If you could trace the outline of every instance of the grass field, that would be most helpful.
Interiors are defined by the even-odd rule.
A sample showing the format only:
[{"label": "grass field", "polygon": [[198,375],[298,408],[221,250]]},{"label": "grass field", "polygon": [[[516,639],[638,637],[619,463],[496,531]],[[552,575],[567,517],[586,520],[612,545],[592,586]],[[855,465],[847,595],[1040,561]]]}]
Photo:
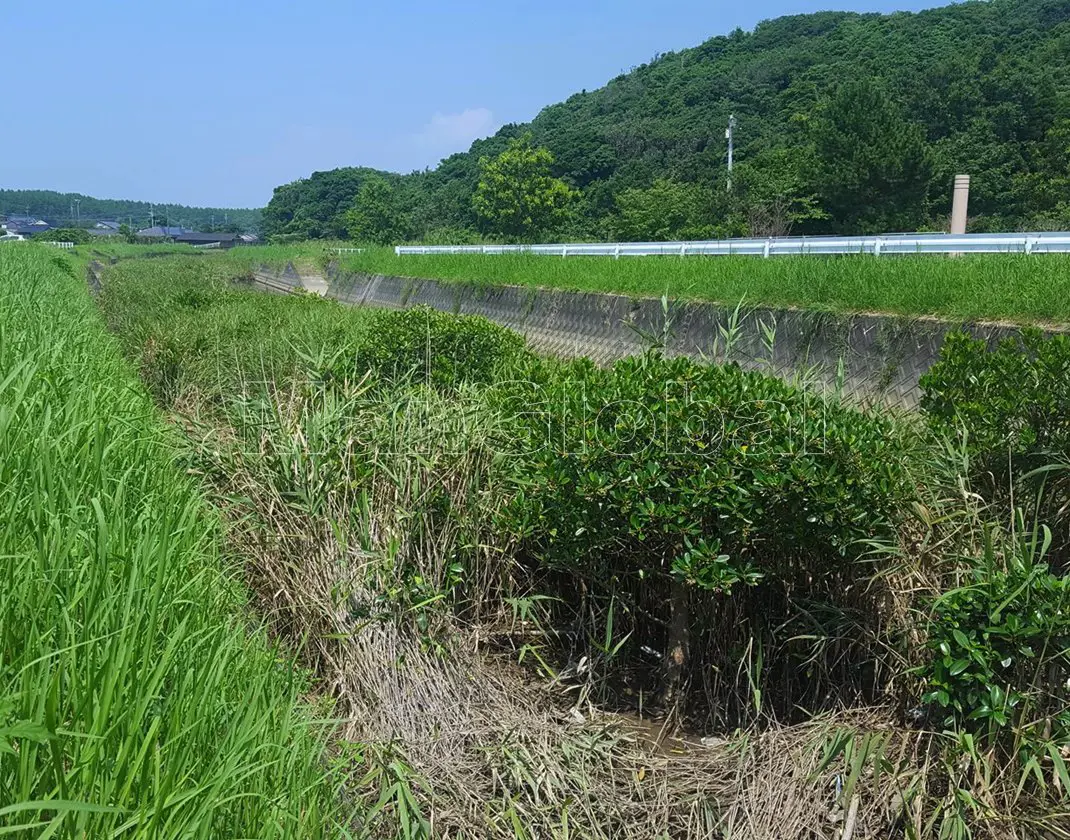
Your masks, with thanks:
[{"label": "grass field", "polygon": [[177,458],[179,438],[163,422],[103,324],[71,258],[42,248],[0,248],[0,542],[0,833],[44,837],[342,837],[349,820],[336,798],[337,784],[325,761],[326,728],[302,702],[309,687],[305,674],[271,647],[247,607],[246,597],[223,551],[219,519]]},{"label": "grass field", "polygon": [[883,258],[865,257],[779,257],[765,260],[751,257],[558,258],[527,255],[396,256],[391,249],[369,249],[362,254],[346,254],[341,262],[348,270],[445,280],[617,293],[636,296],[660,296],[721,302],[733,305],[744,299],[747,303],[841,311],[857,311],[1027,322],[1070,323],[1070,256],[988,255],[954,259],[931,256]]}]

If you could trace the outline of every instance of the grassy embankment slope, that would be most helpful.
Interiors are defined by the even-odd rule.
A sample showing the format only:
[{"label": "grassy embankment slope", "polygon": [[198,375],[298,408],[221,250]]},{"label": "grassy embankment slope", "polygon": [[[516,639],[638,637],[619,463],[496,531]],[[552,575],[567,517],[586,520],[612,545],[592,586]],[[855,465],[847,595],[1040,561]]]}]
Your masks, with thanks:
[{"label": "grassy embankment slope", "polygon": [[526,255],[492,255],[396,256],[391,249],[368,249],[364,253],[344,255],[341,261],[346,270],[450,281],[563,289],[711,301],[734,305],[742,300],[752,305],[797,307],[846,312],[871,312],[964,319],[1070,323],[1070,257],[1050,255],[1036,257],[991,255],[950,259],[938,257],[875,258],[871,257],[782,257],[765,260],[751,257],[662,257],[621,259],[597,258],[556,258]]},{"label": "grassy embankment slope", "polygon": [[303,673],[273,650],[245,608],[245,597],[222,556],[219,522],[175,457],[177,437],[167,430],[104,326],[69,258],[41,248],[0,248],[0,511],[0,566],[5,584],[0,590],[0,830],[66,837],[337,837],[346,822],[324,763],[325,728],[302,703],[308,685]]},{"label": "grassy embankment slope", "polygon": [[323,272],[331,261],[338,260],[344,270],[461,283],[519,286],[689,300],[808,309],[846,313],[863,312],[972,321],[1000,321],[1060,326],[1070,324],[1070,256],[985,255],[952,259],[930,256],[889,258],[855,257],[783,257],[766,260],[749,257],[612,259],[606,258],[556,258],[526,255],[494,255],[396,256],[392,249],[369,247],[362,253],[337,254],[333,244],[310,242],[296,245],[274,245],[239,248],[228,252],[198,251],[180,246],[111,245],[76,249],[74,254],[84,259],[196,254],[224,263],[238,275],[265,266],[279,270],[292,263],[300,272]]},{"label": "grassy embankment slope", "polygon": [[765,260],[751,257],[679,258],[559,258],[525,255],[492,255],[396,256],[391,248],[367,247],[363,253],[337,254],[333,244],[311,242],[294,245],[274,245],[240,248],[227,252],[201,251],[174,246],[115,245],[75,249],[79,256],[128,258],[169,253],[201,254],[204,258],[225,262],[237,275],[264,266],[280,269],[292,263],[300,271],[323,271],[332,260],[339,260],[344,270],[454,282],[558,289],[717,302],[733,306],[742,300],[751,305],[781,306],[840,312],[875,312],[917,317],[929,316],[957,320],[986,320],[1060,325],[1070,323],[1070,256],[985,255],[952,259],[935,256],[886,258],[858,257],[782,257]]}]

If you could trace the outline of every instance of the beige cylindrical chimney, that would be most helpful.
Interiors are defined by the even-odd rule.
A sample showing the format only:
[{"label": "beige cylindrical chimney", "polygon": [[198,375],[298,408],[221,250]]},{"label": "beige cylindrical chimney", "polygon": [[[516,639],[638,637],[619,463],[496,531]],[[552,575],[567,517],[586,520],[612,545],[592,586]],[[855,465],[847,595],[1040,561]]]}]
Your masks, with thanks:
[{"label": "beige cylindrical chimney", "polygon": [[970,179],[970,175],[957,175],[954,180],[953,201],[950,229],[950,234],[965,234],[966,229]]}]

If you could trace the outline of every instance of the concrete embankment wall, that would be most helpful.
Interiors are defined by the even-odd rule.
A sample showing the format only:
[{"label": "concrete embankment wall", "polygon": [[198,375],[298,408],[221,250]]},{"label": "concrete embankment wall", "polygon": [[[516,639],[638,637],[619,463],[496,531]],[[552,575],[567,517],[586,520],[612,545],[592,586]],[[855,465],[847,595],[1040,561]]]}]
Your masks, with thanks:
[{"label": "concrete embankment wall", "polygon": [[[667,301],[608,294],[439,281],[346,272],[335,265],[327,271],[327,296],[349,305],[400,308],[424,305],[448,312],[483,316],[523,333],[535,349],[561,357],[587,356],[602,364],[640,352],[654,341],[663,341],[668,353],[718,361],[731,360],[746,368],[761,369],[789,379],[800,377],[815,386],[830,388],[863,402],[915,409],[921,397],[919,379],[938,358],[946,334],[961,328],[992,343],[1019,333],[1014,326],[944,321],[934,319],[760,307],[734,308],[712,303]],[[290,266],[284,271],[264,270],[255,274],[259,284],[276,292],[302,286],[302,277]]]}]

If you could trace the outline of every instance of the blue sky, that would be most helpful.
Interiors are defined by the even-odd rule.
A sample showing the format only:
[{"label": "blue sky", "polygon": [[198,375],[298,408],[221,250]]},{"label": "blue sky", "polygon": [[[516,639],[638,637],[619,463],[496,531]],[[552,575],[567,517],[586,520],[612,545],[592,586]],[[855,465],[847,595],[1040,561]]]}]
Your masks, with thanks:
[{"label": "blue sky", "polygon": [[938,0],[755,0],[731,3],[688,0],[502,1],[358,3],[327,0],[297,4],[271,0],[156,2],[60,0],[53,3],[10,3],[0,8],[0,56],[5,80],[15,85],[0,96],[0,188],[55,189],[99,196],[216,206],[263,206],[275,186],[323,169],[356,164],[406,172],[428,166],[509,122],[528,121],[543,107],[584,88],[591,89],[660,52],[684,48],[739,27],[750,29],[761,19],[831,8],[871,11],[915,10],[938,4]]}]

